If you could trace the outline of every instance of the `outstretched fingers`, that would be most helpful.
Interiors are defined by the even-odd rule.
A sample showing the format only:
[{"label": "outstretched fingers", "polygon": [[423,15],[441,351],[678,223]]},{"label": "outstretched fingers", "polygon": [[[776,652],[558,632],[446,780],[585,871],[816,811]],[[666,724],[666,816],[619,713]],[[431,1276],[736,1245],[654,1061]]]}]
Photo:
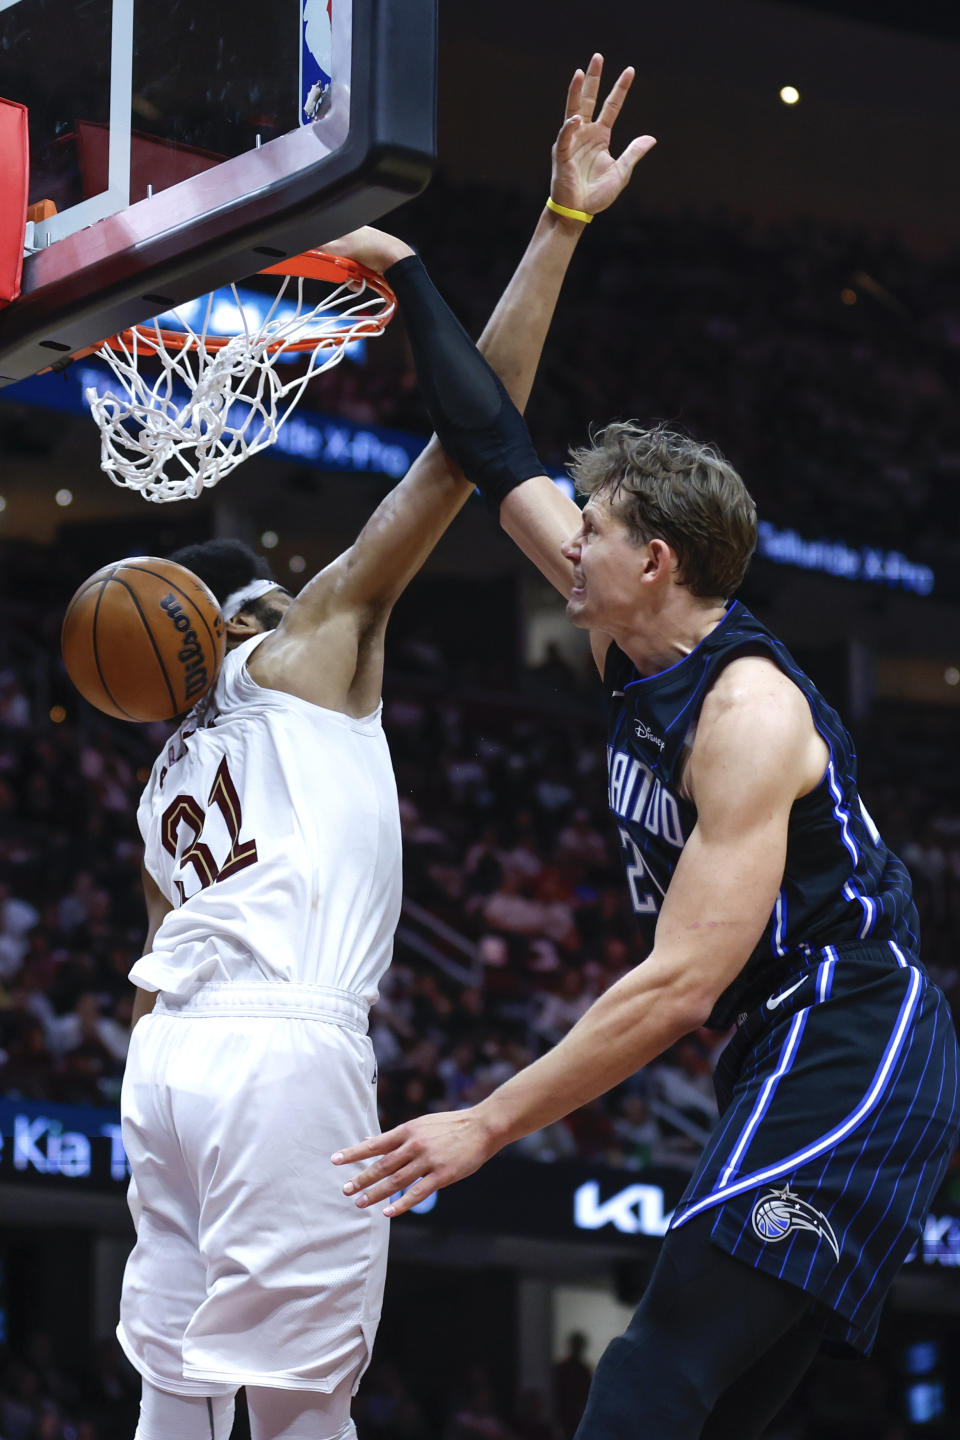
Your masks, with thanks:
[{"label": "outstretched fingers", "polygon": [[588,122],[593,120],[598,96],[604,61],[602,54],[594,53],[587,67],[581,89],[578,113]]},{"label": "outstretched fingers", "polygon": [[585,77],[583,70],[579,68],[573,74],[567,93],[565,111],[565,121],[580,113],[581,96]]},{"label": "outstretched fingers", "polygon": [[[393,1165],[389,1174],[374,1183],[367,1182],[366,1186],[354,1201],[357,1208],[363,1209],[380,1201],[389,1200],[422,1179],[425,1166],[423,1161],[410,1160],[407,1164]],[[344,1186],[344,1191],[351,1194],[355,1191]],[[413,1203],[424,1197],[422,1193],[417,1195]]]},{"label": "outstretched fingers", "polygon": [[623,70],[612,88],[603,105],[598,119],[600,124],[608,128],[612,128],[621,110],[632,85],[636,73],[634,67],[628,66]]},{"label": "outstretched fingers", "polygon": [[[333,1158],[334,1164],[345,1164],[369,1158],[379,1150],[382,1157],[343,1184],[342,1189],[346,1196],[354,1197],[357,1208],[363,1209],[384,1200],[391,1202],[383,1212],[389,1219],[402,1214],[432,1195],[439,1185],[430,1178],[429,1164],[412,1142],[398,1145],[392,1138],[397,1132],[387,1132],[387,1136],[376,1137],[336,1154]],[[387,1137],[392,1137],[388,1147],[382,1143]]]},{"label": "outstretched fingers", "polygon": [[383,1211],[384,1215],[388,1218],[394,1218],[409,1211],[435,1193],[440,1185],[429,1177],[422,1175],[411,1181],[404,1181],[402,1186],[404,1193],[391,1202]]},{"label": "outstretched fingers", "polygon": [[331,1157],[333,1165],[355,1164],[370,1160],[374,1161],[366,1169],[347,1180],[342,1187],[345,1195],[353,1195],[375,1182],[391,1175],[413,1157],[413,1145],[403,1125],[374,1137],[368,1137],[362,1142],[334,1153]]},{"label": "outstretched fingers", "polygon": [[[331,1158],[335,1165],[355,1164],[368,1160],[374,1162],[342,1184],[344,1195],[355,1197],[357,1208],[365,1208],[379,1201],[398,1195],[397,1203],[384,1213],[391,1215],[402,1213],[425,1198],[437,1187],[428,1185],[423,1178],[427,1164],[423,1157],[418,1158],[420,1148],[408,1134],[404,1125],[335,1153]],[[398,1196],[399,1191],[405,1191],[413,1197],[405,1204],[406,1196]]]},{"label": "outstretched fingers", "polygon": [[621,174],[625,183],[630,177],[635,166],[657,143],[656,137],[645,135],[632,140],[616,162],[617,168]]}]

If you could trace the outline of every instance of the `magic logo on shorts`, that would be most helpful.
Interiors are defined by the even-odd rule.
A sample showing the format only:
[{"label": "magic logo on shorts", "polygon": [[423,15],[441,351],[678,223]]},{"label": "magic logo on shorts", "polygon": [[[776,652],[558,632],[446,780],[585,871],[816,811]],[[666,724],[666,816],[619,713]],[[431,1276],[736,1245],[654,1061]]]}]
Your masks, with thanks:
[{"label": "magic logo on shorts", "polygon": [[838,1261],[840,1257],[838,1243],[833,1228],[822,1213],[795,1194],[786,1185],[781,1189],[773,1188],[760,1197],[753,1209],[751,1220],[754,1233],[764,1243],[778,1243],[784,1240],[791,1234],[801,1230],[817,1234],[829,1245]]}]

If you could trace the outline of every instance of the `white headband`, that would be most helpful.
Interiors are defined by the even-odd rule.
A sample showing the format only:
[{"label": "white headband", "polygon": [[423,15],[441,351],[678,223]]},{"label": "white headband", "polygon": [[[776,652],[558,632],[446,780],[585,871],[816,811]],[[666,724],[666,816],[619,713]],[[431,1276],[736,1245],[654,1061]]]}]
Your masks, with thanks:
[{"label": "white headband", "polygon": [[252,601],[273,590],[282,588],[275,580],[256,579],[228,595],[221,608],[225,622],[231,620]]}]

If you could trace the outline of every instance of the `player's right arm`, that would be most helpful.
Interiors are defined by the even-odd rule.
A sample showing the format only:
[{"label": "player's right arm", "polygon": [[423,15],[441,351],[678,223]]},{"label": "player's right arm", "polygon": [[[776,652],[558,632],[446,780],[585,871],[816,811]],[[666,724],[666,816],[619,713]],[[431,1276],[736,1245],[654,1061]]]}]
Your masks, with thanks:
[{"label": "player's right arm", "polygon": [[[151,952],[156,935],[164,918],[173,908],[153,878],[144,866],[142,873],[142,878],[148,922],[148,926],[143,953],[145,955]],[[139,1019],[152,1012],[158,992],[148,992],[137,985],[132,1018],[132,1028],[136,1025]]]},{"label": "player's right arm", "polygon": [[336,1154],[334,1164],[373,1162],[347,1182],[345,1193],[359,1195],[359,1205],[389,1199],[388,1215],[402,1214],[435,1190],[469,1174],[500,1148],[565,1116],[619,1084],[708,1019],[718,999],[742,970],[769,920],[783,876],[791,810],[796,800],[820,783],[828,755],[802,692],[768,659],[748,655],[732,661],[705,698],[688,767],[687,786],[697,812],[697,824],[682,851],[658,917],[654,947],[649,957],[607,989],[555,1047],[468,1110],[425,1115]]},{"label": "player's right arm", "polygon": [[[610,151],[612,129],[632,85],[634,69],[625,69],[596,116],[602,56],[594,55],[582,80],[575,76],[567,96],[567,118],[552,152],[551,195],[556,204],[594,216],[606,210],[627,186],[635,165],[656,143],[651,135],[634,138],[617,160]],[[581,528],[580,510],[573,500],[544,476],[536,476],[508,492],[499,507],[499,520],[504,530],[565,599],[569,598],[572,582],[572,564],[561,552],[561,546]],[[523,309],[531,304],[528,294],[518,291],[515,296],[505,295],[501,323],[513,332],[523,330]],[[600,669],[610,640],[606,636],[590,635],[594,654]],[[546,239],[536,263],[550,267],[550,247],[556,248],[556,239]],[[511,396],[522,410],[528,395],[521,401],[511,389]],[[573,222],[581,234],[587,226]],[[516,313],[506,302],[512,300],[517,307]],[[509,387],[507,376],[498,371]]]}]

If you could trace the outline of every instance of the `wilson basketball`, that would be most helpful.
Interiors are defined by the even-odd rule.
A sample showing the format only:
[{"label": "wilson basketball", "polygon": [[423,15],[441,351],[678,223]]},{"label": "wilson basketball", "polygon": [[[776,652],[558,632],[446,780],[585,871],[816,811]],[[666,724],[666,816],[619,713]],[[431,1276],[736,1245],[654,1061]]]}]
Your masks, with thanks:
[{"label": "wilson basketball", "polygon": [[103,567],[80,586],[67,607],[61,634],[62,657],[71,680],[87,701],[108,715],[137,722],[170,720],[190,710],[214,683],[224,656],[225,634],[220,606],[209,588],[187,569],[169,560],[150,557],[134,557]]}]

